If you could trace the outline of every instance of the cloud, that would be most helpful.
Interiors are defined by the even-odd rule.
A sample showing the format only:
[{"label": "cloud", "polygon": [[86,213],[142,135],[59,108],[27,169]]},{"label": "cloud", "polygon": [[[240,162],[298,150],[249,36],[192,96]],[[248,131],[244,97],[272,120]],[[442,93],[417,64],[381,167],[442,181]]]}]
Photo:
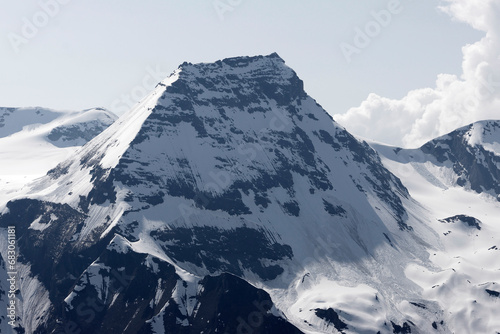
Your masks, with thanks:
[{"label": "cloud", "polygon": [[500,119],[500,3],[496,0],[473,1],[467,0],[446,0],[445,5],[439,8],[454,18],[486,33],[480,41],[463,47],[462,75],[460,77],[448,74],[441,74],[437,77],[435,87],[413,90],[400,100],[389,99],[371,93],[359,107],[349,109],[347,113],[334,115],[335,119],[356,135],[395,145],[407,147],[418,147],[434,137],[445,134],[457,128],[479,120],[490,119]]}]

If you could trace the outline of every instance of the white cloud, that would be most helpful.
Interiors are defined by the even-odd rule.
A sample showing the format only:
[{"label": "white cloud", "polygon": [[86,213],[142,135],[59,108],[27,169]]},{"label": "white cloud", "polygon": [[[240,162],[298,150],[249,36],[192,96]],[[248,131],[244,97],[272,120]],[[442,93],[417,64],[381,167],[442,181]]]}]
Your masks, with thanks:
[{"label": "white cloud", "polygon": [[463,54],[462,73],[460,77],[443,73],[437,77],[435,87],[413,90],[400,100],[388,99],[372,93],[359,107],[349,109],[347,113],[334,115],[335,119],[355,134],[386,143],[407,147],[416,147],[437,136],[442,135],[459,127],[479,120],[490,119],[500,119],[500,2],[496,0],[473,1],[467,0],[445,0],[446,4],[441,9],[456,19],[467,23],[473,27],[486,33],[480,41],[462,48]]}]

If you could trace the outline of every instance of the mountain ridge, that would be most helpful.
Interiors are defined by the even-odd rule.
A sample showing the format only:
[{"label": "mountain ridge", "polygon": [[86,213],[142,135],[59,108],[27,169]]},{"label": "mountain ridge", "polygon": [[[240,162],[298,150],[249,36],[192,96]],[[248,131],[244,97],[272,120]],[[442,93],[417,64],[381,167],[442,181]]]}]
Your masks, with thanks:
[{"label": "mountain ridge", "polygon": [[[500,120],[485,120],[469,124],[428,142],[416,149],[391,148],[382,144],[371,145],[388,159],[403,163],[411,161],[423,165],[427,164],[429,168],[440,168],[448,171],[438,178],[442,184],[448,186],[460,186],[480,194],[484,193],[497,198],[500,202]],[[434,175],[440,175],[435,171]]]}]

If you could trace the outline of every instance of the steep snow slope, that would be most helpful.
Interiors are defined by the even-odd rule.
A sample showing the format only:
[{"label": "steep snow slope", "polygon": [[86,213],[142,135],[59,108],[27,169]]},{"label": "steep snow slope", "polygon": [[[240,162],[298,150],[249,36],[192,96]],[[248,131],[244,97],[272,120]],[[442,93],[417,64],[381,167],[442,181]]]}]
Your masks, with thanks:
[{"label": "steep snow slope", "polygon": [[[437,301],[446,314],[443,320],[458,332],[465,333],[493,333],[500,332],[500,321],[497,315],[500,301],[500,223],[500,202],[498,202],[498,183],[500,131],[500,121],[483,121],[469,125],[430,142],[416,150],[408,150],[376,144],[371,145],[384,156],[383,162],[408,188],[412,196],[426,207],[432,217],[436,217],[430,224],[439,234],[444,248],[432,254],[431,259],[438,269],[431,270],[415,265],[409,265],[406,271],[407,276],[421,286],[424,298]],[[436,325],[439,329],[442,325],[437,321]]]},{"label": "steep snow slope", "polygon": [[117,117],[108,111],[99,108],[76,112],[60,111],[41,108],[0,108],[0,169],[0,186],[2,190],[0,200],[3,204],[25,185],[33,180],[46,174],[49,169],[54,167],[60,162],[66,159],[74,153],[77,147],[84,144],[108,127]]}]

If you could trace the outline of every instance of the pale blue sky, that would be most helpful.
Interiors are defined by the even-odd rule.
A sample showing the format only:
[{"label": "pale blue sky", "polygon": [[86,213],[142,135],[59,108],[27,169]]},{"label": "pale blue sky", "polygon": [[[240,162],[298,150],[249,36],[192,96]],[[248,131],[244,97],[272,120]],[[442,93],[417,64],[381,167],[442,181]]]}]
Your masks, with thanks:
[{"label": "pale blue sky", "polygon": [[[437,9],[439,0],[401,0],[401,12],[392,15],[390,22],[371,39],[370,45],[352,56],[352,61],[348,64],[339,47],[341,43],[353,43],[356,26],[362,29],[375,18],[369,13],[387,8],[389,0],[320,0],[312,1],[272,0],[141,0],[65,0],[66,4],[59,4],[58,0],[32,0],[14,1],[0,0],[0,106],[40,106],[61,109],[82,109],[100,106],[121,114],[130,102],[125,102],[124,94],[140,97],[142,91],[153,87],[149,72],[158,69],[162,77],[173,71],[181,62],[209,62],[232,56],[277,53],[293,68],[304,81],[307,92],[332,114],[342,113],[351,107],[358,106],[370,92],[392,98],[400,98],[413,88],[433,87],[438,73],[461,74],[462,46],[479,40],[483,34],[462,23],[455,22]],[[52,18],[44,14],[40,3],[57,3],[59,8]],[[40,25],[37,32],[23,37],[22,29],[26,21]],[[215,8],[216,4],[229,6],[229,10],[220,15]],[[12,45],[13,37],[17,43],[18,53]]]}]

